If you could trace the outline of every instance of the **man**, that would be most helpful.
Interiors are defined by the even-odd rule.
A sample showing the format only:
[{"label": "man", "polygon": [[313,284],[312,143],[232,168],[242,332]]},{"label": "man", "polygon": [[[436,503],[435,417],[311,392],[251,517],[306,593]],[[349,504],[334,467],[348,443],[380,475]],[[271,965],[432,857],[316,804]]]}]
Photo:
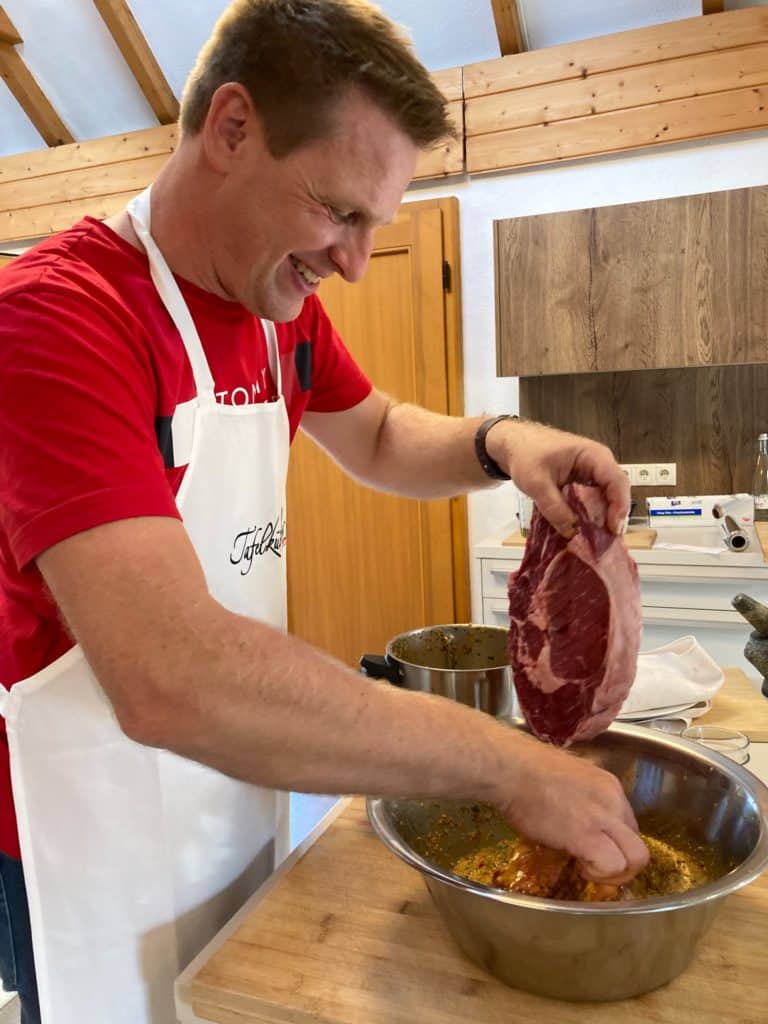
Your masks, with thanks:
[{"label": "man", "polygon": [[[449,418],[397,403],[371,386],[333,331],[315,294],[322,279],[335,273],[352,282],[364,274],[376,226],[394,218],[419,154],[448,131],[444,101],[392,26],[362,0],[234,0],[190,75],[182,106],[182,142],[150,190],[104,224],[89,218],[16,261],[0,280],[0,622],[5,643],[0,655],[12,773],[4,788],[2,879],[12,906],[4,939],[3,981],[21,991],[24,1021],[39,1020],[19,853],[23,859],[42,1017],[46,1024],[173,1022],[172,979],[245,897],[238,880],[251,887],[267,873],[282,834],[280,790],[469,798],[491,802],[525,834],[578,856],[588,878],[623,881],[638,871],[648,857],[618,780],[593,766],[509,730],[485,715],[448,701],[373,683],[284,632],[284,487],[289,437],[300,423],[348,472],[372,486],[424,498],[464,493],[508,473],[563,534],[574,528],[559,489],[569,479],[592,479],[606,491],[611,526],[617,531],[628,507],[628,486],[608,450],[592,442],[530,423]],[[253,556],[246,574],[233,554],[236,538],[254,523],[269,524],[273,542]]]}]

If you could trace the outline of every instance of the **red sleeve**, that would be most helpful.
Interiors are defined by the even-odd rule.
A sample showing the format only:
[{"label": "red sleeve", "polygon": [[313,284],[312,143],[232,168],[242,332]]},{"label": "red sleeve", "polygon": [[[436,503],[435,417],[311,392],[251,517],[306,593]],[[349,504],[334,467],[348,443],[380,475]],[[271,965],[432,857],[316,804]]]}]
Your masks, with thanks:
[{"label": "red sleeve", "polygon": [[15,561],[20,569],[51,545],[81,531],[114,520],[146,515],[179,516],[165,473],[154,430],[157,393],[150,357],[135,321],[114,297],[82,284],[45,280],[41,280],[4,298],[0,326],[0,522],[6,532]]},{"label": "red sleeve", "polygon": [[357,364],[336,331],[319,299],[314,297],[305,303],[301,319],[307,318],[305,325],[307,332],[313,341],[313,362],[311,394],[307,409],[314,412],[336,412],[355,406],[371,392],[373,384]]}]

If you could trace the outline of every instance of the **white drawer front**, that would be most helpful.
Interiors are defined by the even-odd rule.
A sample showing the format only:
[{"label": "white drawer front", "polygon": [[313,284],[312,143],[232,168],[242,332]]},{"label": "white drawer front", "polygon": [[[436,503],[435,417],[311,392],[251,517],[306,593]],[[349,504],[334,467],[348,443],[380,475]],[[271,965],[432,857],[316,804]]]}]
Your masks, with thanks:
[{"label": "white drawer front", "polygon": [[[768,606],[768,574],[762,571],[759,578],[740,576],[702,576],[681,574],[679,567],[674,567],[674,576],[668,567],[652,566],[640,566],[641,595],[643,620],[647,622],[667,622],[673,627],[693,631],[698,627],[721,625],[732,627],[741,626],[748,634],[751,628],[731,604],[732,598],[741,590]],[[481,558],[481,593],[483,604],[484,621],[496,624],[507,621],[507,592],[510,573],[519,569],[522,556],[522,549],[519,558]]]},{"label": "white drawer front", "polygon": [[500,626],[509,626],[509,613],[508,602],[507,598],[501,599],[487,598],[483,600],[483,622],[485,625]]},{"label": "white drawer front", "polygon": [[494,559],[482,559],[482,598],[496,598],[507,599],[507,593],[509,574],[518,569],[520,564],[520,560]]}]

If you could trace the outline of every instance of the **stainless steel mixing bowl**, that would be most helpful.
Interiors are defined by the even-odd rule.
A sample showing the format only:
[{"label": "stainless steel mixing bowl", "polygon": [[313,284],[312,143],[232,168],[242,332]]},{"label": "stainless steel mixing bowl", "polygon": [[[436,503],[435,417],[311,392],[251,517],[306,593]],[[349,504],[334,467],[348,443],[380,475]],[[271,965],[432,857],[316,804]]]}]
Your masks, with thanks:
[{"label": "stainless steel mixing bowl", "polygon": [[500,818],[478,836],[472,805],[428,801],[369,799],[368,812],[373,829],[389,849],[420,872],[448,929],[464,953],[509,985],[558,999],[607,1001],[632,997],[661,986],[677,976],[689,964],[697,944],[729,894],[753,881],[768,865],[768,789],[757,778],[728,759],[690,741],[634,726],[615,725],[600,737],[573,750],[619,777],[644,833],[679,844],[682,836],[710,848],[722,872],[712,883],[678,895],[621,903],[583,903],[524,896],[473,883],[452,873],[450,866],[459,858],[514,832]]}]

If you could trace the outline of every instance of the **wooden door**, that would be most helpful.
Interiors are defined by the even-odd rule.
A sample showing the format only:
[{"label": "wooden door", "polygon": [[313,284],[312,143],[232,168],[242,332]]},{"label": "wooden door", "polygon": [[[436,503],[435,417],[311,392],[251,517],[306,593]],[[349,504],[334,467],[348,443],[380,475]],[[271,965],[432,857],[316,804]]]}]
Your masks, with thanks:
[{"label": "wooden door", "polygon": [[[292,632],[355,667],[363,652],[382,652],[387,641],[396,634],[430,624],[467,621],[469,615],[468,566],[465,499],[419,502],[373,491],[352,481],[301,431],[292,448],[288,487],[288,539],[289,628]],[[441,413],[460,414],[462,391],[459,329],[458,224],[456,199],[404,204],[394,224],[381,228],[364,281],[350,286],[337,277],[324,282],[320,295],[330,316],[352,354],[377,387],[400,400],[414,402]],[[450,283],[445,278],[444,265],[450,265]]]}]

